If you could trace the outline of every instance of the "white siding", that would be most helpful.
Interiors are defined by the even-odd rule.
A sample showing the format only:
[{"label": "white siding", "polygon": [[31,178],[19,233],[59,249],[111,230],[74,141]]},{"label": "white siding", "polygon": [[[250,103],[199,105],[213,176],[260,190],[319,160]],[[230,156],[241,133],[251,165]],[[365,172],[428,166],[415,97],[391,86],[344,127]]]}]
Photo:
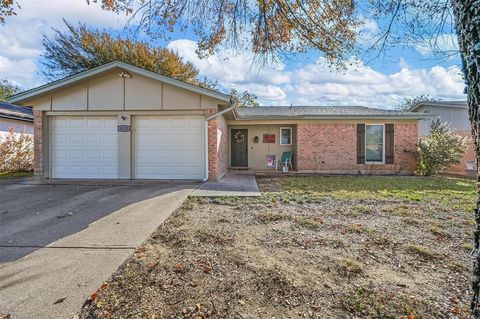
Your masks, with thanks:
[{"label": "white siding", "polygon": [[468,113],[466,108],[453,107],[437,106],[422,106],[415,111],[421,113],[425,113],[436,114],[432,118],[419,121],[419,136],[424,136],[429,134],[430,130],[431,121],[439,118],[443,122],[448,122],[451,129],[455,131],[465,131],[470,129],[470,123],[468,117]]}]

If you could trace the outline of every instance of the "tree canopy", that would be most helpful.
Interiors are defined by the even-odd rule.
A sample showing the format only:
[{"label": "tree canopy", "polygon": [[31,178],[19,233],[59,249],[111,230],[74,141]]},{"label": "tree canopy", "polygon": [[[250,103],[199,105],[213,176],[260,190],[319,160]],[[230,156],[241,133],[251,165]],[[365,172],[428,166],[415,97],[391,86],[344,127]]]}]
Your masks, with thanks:
[{"label": "tree canopy", "polygon": [[54,80],[78,73],[104,64],[116,60],[121,61],[176,79],[194,84],[203,84],[198,78],[198,70],[189,62],[184,62],[177,52],[164,48],[153,47],[146,42],[124,39],[119,36],[113,36],[105,31],[91,30],[84,25],[74,26],[66,22],[67,29],[65,32],[55,30],[55,36],[51,39],[45,36],[43,41],[44,51],[43,56],[44,74],[49,80]]},{"label": "tree canopy", "polygon": [[0,79],[0,102],[2,102],[4,101],[15,94],[20,91],[20,88],[17,86],[4,79]]},{"label": "tree canopy", "polygon": [[173,31],[190,29],[198,38],[198,55],[203,56],[211,54],[222,45],[238,49],[248,47],[259,56],[275,58],[279,55],[294,52],[306,52],[312,49],[320,50],[331,63],[343,62],[353,47],[356,39],[356,28],[361,23],[356,14],[356,6],[354,1],[321,0],[301,1],[277,0],[248,1],[226,0],[217,1],[203,0],[173,0],[169,1],[155,0],[140,1],[124,0],[92,0],[96,2],[101,2],[103,9],[132,14],[132,20],[136,19],[145,32],[155,37],[167,37]]}]

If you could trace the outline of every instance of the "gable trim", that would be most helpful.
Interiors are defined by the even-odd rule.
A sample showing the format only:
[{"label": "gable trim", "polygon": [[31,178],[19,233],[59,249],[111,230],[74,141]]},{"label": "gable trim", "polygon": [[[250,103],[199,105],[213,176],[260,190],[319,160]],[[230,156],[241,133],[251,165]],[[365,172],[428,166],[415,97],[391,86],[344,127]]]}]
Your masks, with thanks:
[{"label": "gable trim", "polygon": [[146,70],[120,61],[114,61],[89,70],[84,71],[75,75],[46,84],[20,93],[13,96],[8,99],[8,103],[16,103],[31,99],[37,96],[45,94],[63,87],[91,77],[115,68],[119,68],[156,80],[184,89],[200,94],[221,100],[226,102],[230,102],[230,96],[216,91],[200,87],[195,85],[170,78],[151,71]]}]

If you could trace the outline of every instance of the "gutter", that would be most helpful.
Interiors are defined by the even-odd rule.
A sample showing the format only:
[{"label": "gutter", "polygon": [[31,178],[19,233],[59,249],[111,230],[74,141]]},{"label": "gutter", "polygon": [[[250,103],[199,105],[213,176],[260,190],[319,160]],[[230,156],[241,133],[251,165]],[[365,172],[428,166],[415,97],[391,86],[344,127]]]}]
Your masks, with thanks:
[{"label": "gutter", "polygon": [[230,98],[230,106],[227,108],[221,111],[209,116],[205,118],[204,125],[204,130],[205,158],[205,177],[203,180],[204,182],[208,180],[209,179],[209,175],[208,150],[208,122],[213,119],[230,111],[232,111],[238,106],[238,102],[235,98]]},{"label": "gutter", "polygon": [[420,115],[387,116],[382,115],[358,116],[342,116],[344,117],[334,115],[330,116],[324,116],[326,115],[320,117],[316,116],[297,116],[293,117],[283,116],[256,116],[238,117],[235,119],[239,121],[272,120],[369,120],[373,119],[390,120],[415,119],[419,120],[427,118],[432,117],[432,114],[426,113],[417,113]]}]

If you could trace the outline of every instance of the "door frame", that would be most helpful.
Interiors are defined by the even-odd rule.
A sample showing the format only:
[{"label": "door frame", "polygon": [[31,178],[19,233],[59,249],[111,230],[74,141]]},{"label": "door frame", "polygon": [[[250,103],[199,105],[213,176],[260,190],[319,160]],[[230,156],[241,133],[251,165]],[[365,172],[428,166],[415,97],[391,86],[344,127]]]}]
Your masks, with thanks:
[{"label": "door frame", "polygon": [[[232,129],[231,127],[229,131],[230,135],[229,139],[230,151],[230,167],[235,168],[248,168],[249,166],[249,161],[248,156],[249,158],[248,150],[249,146],[248,135],[248,128],[244,127],[233,127]],[[235,130],[239,131],[241,130],[246,132],[246,147],[245,151],[246,155],[246,165],[244,166],[234,166],[233,163],[233,145],[232,141],[233,137],[233,131],[235,131]]]}]

